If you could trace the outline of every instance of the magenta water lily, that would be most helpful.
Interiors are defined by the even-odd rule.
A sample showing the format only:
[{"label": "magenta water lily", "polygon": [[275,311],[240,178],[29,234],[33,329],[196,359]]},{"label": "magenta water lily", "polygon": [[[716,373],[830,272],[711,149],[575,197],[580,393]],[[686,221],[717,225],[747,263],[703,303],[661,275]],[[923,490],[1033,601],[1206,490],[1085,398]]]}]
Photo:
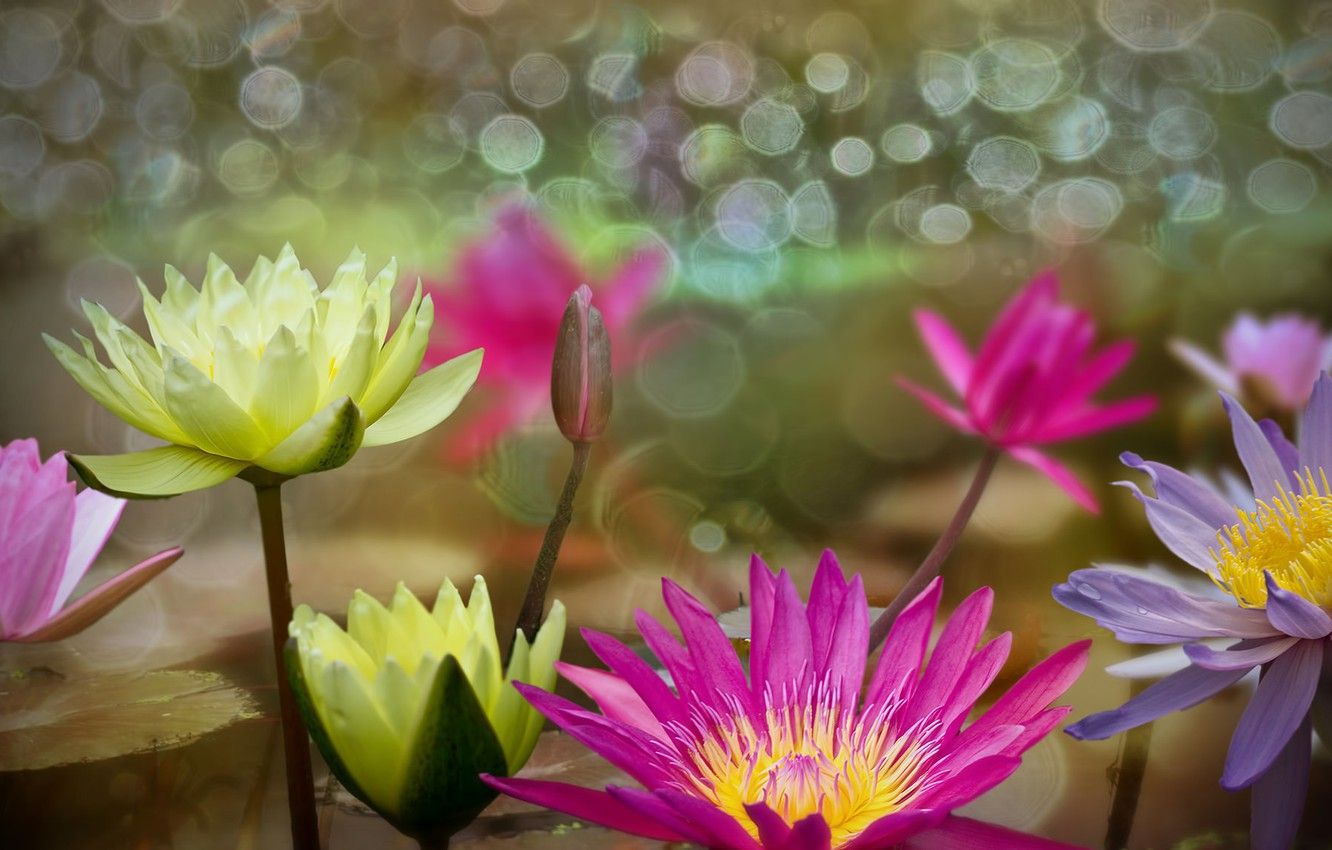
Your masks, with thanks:
[{"label": "magenta water lily", "polygon": [[163,551],[110,579],[70,603],[74,590],[88,572],[119,520],[126,502],[91,489],[76,492],[75,484],[69,481],[65,456],[59,453],[42,462],[36,441],[25,438],[0,447],[0,583],[0,640],[26,642],[58,640],[79,632],[110,612],[113,608],[177,560],[183,552],[179,547]]},{"label": "magenta water lily", "polygon": [[966,722],[975,703],[993,682],[1009,653],[1008,632],[979,645],[991,611],[992,592],[983,587],[958,606],[926,659],[942,586],[936,579],[898,618],[867,688],[861,694],[867,665],[868,607],[859,575],[847,582],[830,551],[820,562],[806,605],[786,571],[775,576],[757,556],[750,567],[751,637],[748,674],[716,620],[701,603],[668,579],[663,581],[664,599],[685,641],[682,646],[660,623],[639,611],[637,627],[672,679],[674,690],[626,645],[604,634],[584,629],[584,638],[609,671],[560,664],[557,669],[596,701],[598,714],[542,690],[519,686],[528,700],[559,727],[632,777],[641,788],[610,786],[603,791],[542,780],[489,777],[489,783],[512,796],[633,834],[730,850],[872,850],[901,844],[923,848],[958,839],[989,848],[1062,846],[950,815],[951,811],[999,784],[1018,767],[1022,753],[1056,727],[1069,709],[1050,706],[1078,676],[1086,663],[1087,641],[1064,648],[1033,669],[977,719]]},{"label": "magenta water lily", "polygon": [[[1157,536],[1176,556],[1204,573],[1225,594],[1218,598],[1187,593],[1142,576],[1109,569],[1079,570],[1054,590],[1056,600],[1094,619],[1125,642],[1144,644],[1182,644],[1191,663],[1112,711],[1092,715],[1067,730],[1078,738],[1100,739],[1199,703],[1237,682],[1256,667],[1264,673],[1232,737],[1221,782],[1229,790],[1253,787],[1252,833],[1254,850],[1284,850],[1292,844],[1299,824],[1310,765],[1311,737],[1310,709],[1321,678],[1332,619],[1332,499],[1332,377],[1320,376],[1299,421],[1299,444],[1292,444],[1272,421],[1256,422],[1232,397],[1222,395],[1232,424],[1235,447],[1250,481],[1246,492],[1227,496],[1205,480],[1127,453],[1123,462],[1149,475],[1155,494],[1136,493]],[[1221,649],[1204,642],[1218,637],[1234,641]]]},{"label": "magenta water lily", "polygon": [[1096,498],[1063,464],[1035,447],[1084,436],[1137,421],[1149,415],[1157,406],[1153,396],[1139,396],[1099,406],[1091,398],[1125,367],[1135,351],[1132,341],[1119,341],[1093,354],[1095,326],[1090,314],[1059,301],[1058,280],[1054,272],[1045,272],[1037,276],[1005,307],[974,354],[945,318],[929,310],[915,311],[916,324],[939,370],[963,403],[960,408],[907,379],[899,378],[899,383],[919,398],[930,411],[958,430],[982,437],[988,444],[1041,471],[1088,510],[1097,510]]}]

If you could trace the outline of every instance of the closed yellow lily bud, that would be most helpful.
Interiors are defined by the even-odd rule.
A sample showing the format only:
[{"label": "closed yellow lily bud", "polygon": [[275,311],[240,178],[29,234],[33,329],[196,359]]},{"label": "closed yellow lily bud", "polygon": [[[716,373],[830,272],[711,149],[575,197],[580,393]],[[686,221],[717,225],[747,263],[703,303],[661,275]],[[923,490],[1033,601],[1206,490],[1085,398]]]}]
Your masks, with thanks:
[{"label": "closed yellow lily bud", "polygon": [[551,689],[565,630],[565,612],[558,600],[532,644],[518,632],[507,670],[503,668],[485,579],[477,576],[466,606],[452,582],[445,580],[431,612],[401,583],[388,606],[358,590],[349,606],[347,630],[302,604],[291,622],[286,666],[307,727],[330,768],[346,788],[404,833],[426,842],[439,842],[471,821],[496,795],[477,778],[480,773],[513,774],[528,760],[539,734],[543,719],[512,686],[515,681]]},{"label": "closed yellow lily bud", "polygon": [[68,457],[89,484],[117,495],[155,498],[212,486],[237,475],[272,480],[334,468],[347,462],[359,447],[389,444],[415,436],[442,421],[455,409],[478,375],[482,351],[471,351],[418,376],[434,316],[432,301],[418,290],[390,335],[395,262],[367,281],[365,255],[354,250],[322,291],[288,244],[273,262],[261,256],[242,283],[218,257],[210,256],[202,287],[197,290],[177,271],[167,266],[165,295],[159,301],[140,283],[150,340],[143,339],[98,304],[84,302],[84,310],[110,366],[103,365],[93,341],[77,334],[83,353],[47,335],[46,342],[63,366],[90,395],[126,422],[172,445],[121,455]]}]

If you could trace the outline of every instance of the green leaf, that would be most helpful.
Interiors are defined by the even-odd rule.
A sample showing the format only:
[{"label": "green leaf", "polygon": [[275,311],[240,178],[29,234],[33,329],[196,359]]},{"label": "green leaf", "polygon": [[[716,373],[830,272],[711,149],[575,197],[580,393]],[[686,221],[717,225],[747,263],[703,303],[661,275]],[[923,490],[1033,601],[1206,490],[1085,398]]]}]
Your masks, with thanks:
[{"label": "green leaf", "polygon": [[360,447],[365,430],[360,410],[349,398],[342,398],[327,405],[269,452],[256,460],[254,464],[263,469],[290,476],[312,473],[335,468],[345,464]]},{"label": "green leaf", "polygon": [[452,414],[476,380],[482,364],[483,349],[476,349],[452,359],[413,379],[403,394],[384,416],[366,429],[363,446],[387,445],[414,437],[435,426]]},{"label": "green leaf", "polygon": [[209,454],[198,449],[181,446],[167,446],[137,452],[114,455],[67,455],[67,459],[88,486],[111,495],[128,498],[161,498],[210,487],[232,478],[247,466],[245,462]]},{"label": "green leaf", "polygon": [[64,676],[40,667],[31,671],[0,673],[4,710],[0,715],[0,772],[39,769],[161,751],[186,744],[212,732],[260,715],[251,696],[225,677],[213,672],[178,670]]},{"label": "green leaf", "polygon": [[406,834],[419,838],[440,838],[450,835],[470,823],[498,794],[479,779],[479,774],[508,775],[504,752],[456,657],[449,655],[442,660],[424,708],[409,766],[396,826]]}]

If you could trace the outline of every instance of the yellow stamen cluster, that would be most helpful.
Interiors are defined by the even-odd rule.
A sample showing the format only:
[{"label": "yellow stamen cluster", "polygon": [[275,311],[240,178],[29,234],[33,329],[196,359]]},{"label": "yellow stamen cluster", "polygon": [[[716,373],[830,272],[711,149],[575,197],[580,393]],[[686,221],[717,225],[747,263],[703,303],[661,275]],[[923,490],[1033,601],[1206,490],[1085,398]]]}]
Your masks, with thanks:
[{"label": "yellow stamen cluster", "polygon": [[1214,581],[1243,607],[1262,608],[1268,602],[1264,573],[1271,573],[1277,585],[1323,607],[1332,607],[1332,492],[1325,472],[1319,470],[1317,479],[1312,471],[1306,470],[1298,494],[1285,491],[1272,499],[1259,501],[1254,511],[1238,511],[1239,523],[1218,532],[1219,547],[1211,553],[1218,563]]},{"label": "yellow stamen cluster", "polygon": [[685,754],[685,766],[695,791],[732,816],[757,838],[758,832],[744,806],[763,802],[789,824],[819,812],[831,828],[833,849],[842,846],[880,818],[909,806],[931,784],[926,764],[938,749],[932,739],[938,723],[898,733],[883,710],[856,717],[854,711],[843,711],[835,700],[825,696],[767,709],[763,724],[756,724],[742,709],[723,721],[713,717],[701,727],[693,748]]}]

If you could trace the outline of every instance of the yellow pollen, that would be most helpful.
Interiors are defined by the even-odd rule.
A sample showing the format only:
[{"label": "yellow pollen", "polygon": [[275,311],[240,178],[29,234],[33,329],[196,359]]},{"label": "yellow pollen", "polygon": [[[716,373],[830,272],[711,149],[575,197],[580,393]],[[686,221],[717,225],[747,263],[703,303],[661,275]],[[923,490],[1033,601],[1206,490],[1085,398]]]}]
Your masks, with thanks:
[{"label": "yellow pollen", "polygon": [[1332,607],[1332,492],[1325,472],[1319,470],[1317,480],[1312,471],[1306,470],[1298,494],[1283,491],[1272,499],[1258,501],[1255,511],[1238,511],[1239,522],[1218,532],[1219,547],[1211,553],[1217,564],[1215,583],[1234,597],[1242,607],[1265,608],[1267,595],[1264,573],[1271,573],[1277,585],[1323,607]]},{"label": "yellow pollen", "polygon": [[853,712],[841,710],[835,700],[824,698],[767,710],[761,728],[743,713],[712,724],[683,756],[693,790],[732,816],[756,838],[759,834],[744,805],[763,802],[789,824],[819,812],[831,828],[833,849],[840,847],[882,817],[909,806],[929,784],[925,764],[938,746],[909,733],[897,735],[882,712],[856,718]]}]

